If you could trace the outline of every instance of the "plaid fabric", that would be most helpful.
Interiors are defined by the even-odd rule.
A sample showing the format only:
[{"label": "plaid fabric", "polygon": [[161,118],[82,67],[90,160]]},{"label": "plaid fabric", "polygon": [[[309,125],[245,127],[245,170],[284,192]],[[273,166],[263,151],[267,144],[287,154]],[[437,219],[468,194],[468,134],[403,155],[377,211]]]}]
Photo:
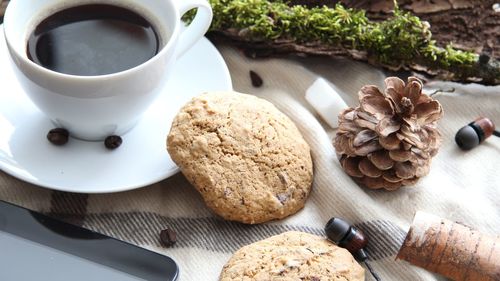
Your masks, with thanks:
[{"label": "plaid fabric", "polygon": [[[442,148],[432,164],[430,173],[415,186],[392,192],[368,190],[357,185],[342,171],[330,142],[335,132],[318,119],[303,97],[306,89],[319,75],[328,79],[340,89],[347,104],[357,106],[357,92],[363,84],[383,85],[384,74],[364,64],[350,61],[318,58],[250,60],[241,55],[239,51],[227,46],[218,46],[228,64],[236,90],[257,95],[272,102],[295,122],[311,147],[314,161],[315,178],[312,192],[303,210],[284,220],[251,226],[222,220],[211,213],[205,206],[200,196],[180,173],[159,183],[136,190],[111,194],[76,194],[48,190],[22,182],[0,171],[0,199],[20,205],[173,257],[180,264],[181,280],[217,280],[222,267],[234,251],[242,246],[288,230],[298,230],[323,235],[323,226],[331,216],[342,217],[356,224],[370,239],[367,250],[372,260],[372,264],[383,280],[440,280],[439,277],[401,261],[395,261],[395,256],[416,211],[421,210],[467,224],[489,234],[500,233],[500,139],[492,137],[479,147],[466,153],[459,150],[453,142],[455,131],[480,115],[487,116],[500,123],[500,87],[487,87],[446,83],[435,83],[429,86],[447,89],[455,86],[455,93],[437,94],[436,98],[444,105],[445,116],[440,123],[444,138]],[[178,232],[178,243],[167,249],[159,243],[159,231],[168,226]],[[264,87],[252,88],[248,70],[255,70],[264,79]],[[368,273],[367,280],[372,280]]]}]

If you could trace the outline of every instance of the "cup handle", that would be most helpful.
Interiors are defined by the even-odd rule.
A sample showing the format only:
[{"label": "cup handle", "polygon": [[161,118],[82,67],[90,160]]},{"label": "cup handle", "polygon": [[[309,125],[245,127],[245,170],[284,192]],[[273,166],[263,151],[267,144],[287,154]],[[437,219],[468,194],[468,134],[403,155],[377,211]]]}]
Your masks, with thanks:
[{"label": "cup handle", "polygon": [[[197,8],[197,12],[194,18],[191,23],[187,26],[181,29],[176,54],[176,58],[180,57],[194,45],[207,31],[210,26],[212,19],[213,13],[210,5],[207,0],[176,0],[176,5],[181,17],[187,12],[192,9]],[[181,19],[178,20],[182,21]]]}]

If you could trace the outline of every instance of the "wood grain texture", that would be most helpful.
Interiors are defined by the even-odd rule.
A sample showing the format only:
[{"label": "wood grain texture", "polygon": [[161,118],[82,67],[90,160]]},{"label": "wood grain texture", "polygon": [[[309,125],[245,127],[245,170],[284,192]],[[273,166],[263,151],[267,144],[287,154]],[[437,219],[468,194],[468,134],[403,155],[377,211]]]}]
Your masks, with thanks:
[{"label": "wood grain texture", "polygon": [[[398,0],[399,7],[405,10],[410,11],[431,24],[431,30],[435,39],[443,45],[453,41],[455,46],[465,50],[472,50],[478,53],[484,52],[495,58],[500,58],[500,12],[496,12],[492,6],[499,2],[495,0],[473,1],[475,0]],[[339,2],[349,7],[366,10],[367,14],[370,19],[386,19],[391,16],[393,8],[393,1],[381,0],[363,0],[359,1],[355,0],[328,1],[320,0],[290,0],[294,4],[303,4],[307,6],[316,6],[325,4],[328,6],[333,6]]]},{"label": "wood grain texture", "polygon": [[421,212],[417,212],[414,219],[407,236],[396,258],[401,259],[430,271],[438,273],[453,280],[460,281],[495,281],[500,280],[500,236],[494,237],[483,234],[464,225]]},{"label": "wood grain texture", "polygon": [[[280,38],[263,40],[255,39],[238,29],[229,27],[214,30],[207,35],[214,42],[225,42],[240,47],[250,57],[286,56],[291,54],[301,56],[347,57],[356,60],[364,61],[376,66],[395,71],[409,70],[415,75],[425,80],[430,77],[435,79],[455,81],[465,83],[474,82],[489,85],[495,85],[500,84],[500,61],[494,58],[500,54],[500,13],[494,11],[493,7],[494,1],[489,0],[478,3],[474,1],[454,1],[450,0],[445,2],[436,0],[430,1],[403,1],[398,1],[401,9],[409,10],[430,23],[436,45],[443,48],[451,43],[454,48],[472,51],[479,54],[483,54],[478,62],[471,64],[458,65],[450,68],[442,68],[439,62],[433,62],[417,55],[412,60],[402,62],[398,65],[393,63],[387,64],[382,62],[369,50],[354,50],[341,45],[325,43],[318,40],[300,42],[284,36]],[[340,1],[346,6],[365,10],[369,19],[376,21],[380,21],[394,17],[392,1],[381,0],[359,1],[288,0],[289,5],[320,6],[324,4],[332,7]]]}]

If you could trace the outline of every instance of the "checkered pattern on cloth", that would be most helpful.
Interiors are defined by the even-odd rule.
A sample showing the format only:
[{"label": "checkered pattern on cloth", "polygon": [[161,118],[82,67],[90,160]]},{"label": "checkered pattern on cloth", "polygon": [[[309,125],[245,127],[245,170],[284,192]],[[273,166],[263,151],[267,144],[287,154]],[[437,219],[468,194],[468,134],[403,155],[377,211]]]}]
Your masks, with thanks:
[{"label": "checkered pattern on cloth", "polygon": [[[303,98],[306,89],[319,75],[328,79],[340,89],[345,100],[351,106],[357,106],[357,92],[363,84],[383,85],[384,74],[364,64],[350,61],[319,58],[250,60],[242,56],[238,50],[225,46],[219,46],[230,70],[235,90],[256,95],[272,102],[295,122],[311,147],[314,161],[314,183],[312,192],[303,210],[284,220],[251,226],[222,220],[211,213],[205,206],[200,196],[181,174],[144,188],[131,191],[111,194],[74,194],[48,190],[22,182],[0,171],[0,199],[39,211],[173,257],[180,265],[181,281],[196,280],[216,281],[222,267],[234,251],[242,246],[288,230],[298,230],[323,235],[323,226],[331,216],[342,217],[354,223],[369,236],[368,252],[371,257],[373,266],[383,280],[439,280],[439,277],[401,261],[395,261],[395,256],[416,211],[422,210],[453,220],[462,222],[488,234],[500,233],[500,139],[492,138],[478,148],[466,153],[459,150],[453,142],[454,133],[461,127],[480,115],[487,116],[500,124],[500,87],[467,86],[450,83],[433,83],[434,88],[456,88],[454,93],[439,94],[435,96],[443,105],[446,114],[440,124],[444,139],[442,148],[432,164],[430,174],[414,186],[393,192],[369,190],[358,186],[342,171],[331,143],[334,132],[319,119]],[[173,248],[163,248],[159,242],[159,231],[168,226],[178,232],[178,242]],[[265,85],[260,88],[252,88],[248,70],[254,70],[262,76]]]}]

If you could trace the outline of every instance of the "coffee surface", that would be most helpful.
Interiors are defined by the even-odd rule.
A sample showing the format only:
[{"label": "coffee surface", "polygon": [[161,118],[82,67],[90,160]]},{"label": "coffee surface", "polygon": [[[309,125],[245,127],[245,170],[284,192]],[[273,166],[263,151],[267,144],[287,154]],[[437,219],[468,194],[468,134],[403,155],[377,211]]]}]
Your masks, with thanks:
[{"label": "coffee surface", "polygon": [[69,8],[58,12],[48,17],[38,24],[28,39],[27,54],[30,60],[46,68],[62,73],[75,75],[88,76],[109,74],[129,69],[141,64],[153,57],[159,50],[159,38],[151,23],[142,16],[130,10],[112,5],[98,4],[93,4]]}]

